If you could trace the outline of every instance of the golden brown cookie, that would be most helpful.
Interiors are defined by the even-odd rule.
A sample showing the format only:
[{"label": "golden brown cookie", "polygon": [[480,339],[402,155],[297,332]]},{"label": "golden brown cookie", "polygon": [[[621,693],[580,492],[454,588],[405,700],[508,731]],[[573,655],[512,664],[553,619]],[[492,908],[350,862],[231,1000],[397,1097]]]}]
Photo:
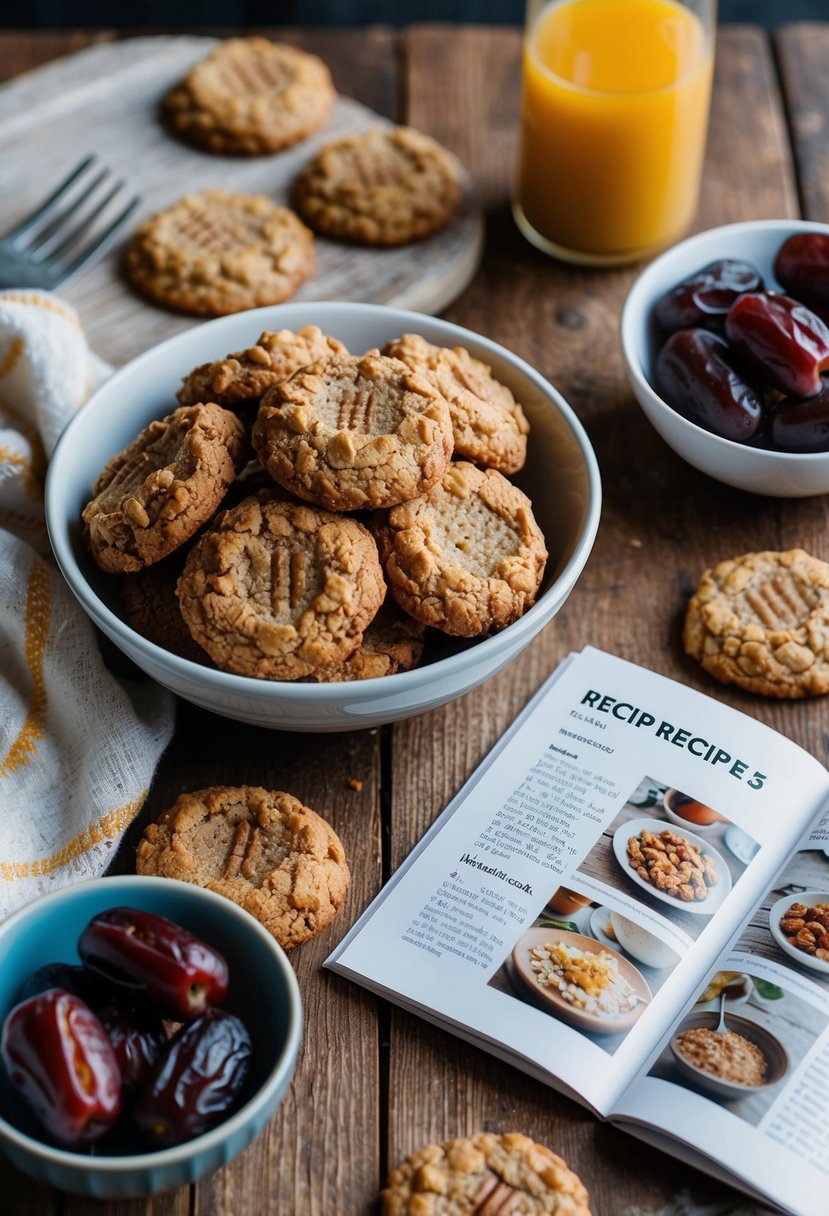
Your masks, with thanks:
[{"label": "golden brown cookie", "polygon": [[268,679],[296,679],[344,662],[356,649],[369,622],[373,619],[386,593],[375,542],[366,528],[351,518],[261,495],[251,496],[232,509],[221,513],[189,553],[177,590],[182,614],[193,636],[222,670]]},{"label": "golden brown cookie", "polygon": [[157,645],[179,656],[204,665],[212,665],[206,653],[193,639],[182,617],[176,592],[176,583],[182,571],[186,554],[181,548],[167,558],[141,570],[123,575],[121,586],[121,596],[125,616],[130,626],[143,637]]},{"label": "golden brown cookie", "polygon": [[185,196],[141,225],[127,248],[123,263],[132,285],[159,305],[194,315],[217,316],[281,302],[291,296],[314,269],[313,235],[293,212],[263,195],[238,194],[213,190]]},{"label": "golden brown cookie", "polygon": [[214,514],[239,469],[244,466],[248,450],[243,425],[233,413],[211,403],[182,407],[160,420],[153,421],[120,453],[110,460],[92,487],[93,498],[83,509],[84,536],[94,558],[101,568],[113,573],[133,572],[162,559],[191,537]]},{"label": "golden brown cookie", "polygon": [[386,507],[420,495],[443,475],[452,453],[452,437],[448,406],[432,383],[400,362],[371,351],[360,357],[345,357],[309,366],[267,392],[262,400],[252,436],[257,455],[274,479],[298,496],[332,510],[354,510],[369,507]]},{"label": "golden brown cookie", "polygon": [[208,400],[232,408],[243,403],[257,402],[270,387],[288,378],[301,368],[313,363],[326,361],[349,353],[343,343],[326,335],[316,326],[307,326],[296,333],[285,328],[277,332],[264,331],[252,348],[230,354],[223,359],[199,366],[188,374],[177,393],[177,398],[182,405]]},{"label": "golden brown cookie", "polygon": [[482,470],[467,462],[453,462],[441,481],[424,496],[392,509],[387,515],[391,549],[384,566],[394,599],[414,618],[454,636],[474,637],[500,631],[523,614],[534,603],[548,556],[543,535],[535,520],[529,498],[496,470]]},{"label": "golden brown cookie", "polygon": [[495,379],[487,365],[471,356],[465,348],[450,349],[434,346],[418,335],[407,334],[388,343],[382,352],[401,361],[431,379],[449,405],[452,422],[455,455],[507,474],[517,473],[524,465],[529,426],[522,408],[516,401],[510,389]]},{"label": "golden brown cookie", "polygon": [[252,155],[276,152],[292,145],[311,134],[327,120],[336,96],[328,69],[320,59],[301,50],[257,36],[227,40],[190,71],[182,83],[176,86],[165,99],[164,113],[172,128],[183,138],[214,153]]},{"label": "golden brown cookie", "polygon": [[588,1192],[578,1177],[557,1154],[520,1133],[484,1133],[431,1145],[409,1156],[391,1173],[386,1187],[380,1194],[381,1216],[590,1216]]},{"label": "golden brown cookie", "polygon": [[342,843],[327,821],[289,794],[256,787],[214,787],[180,795],[174,805],[146,828],[136,853],[137,873],[191,882],[234,901],[261,922],[283,948],[289,949],[319,933],[328,925],[346,897],[350,876]]},{"label": "golden brown cookie", "polygon": [[391,598],[387,597],[376,616],[367,627],[361,643],[355,652],[339,667],[324,670],[309,678],[317,681],[332,682],[378,678],[413,669],[419,662],[423,651],[425,627],[401,611]]},{"label": "golden brown cookie", "polygon": [[458,208],[461,199],[460,168],[455,158],[435,140],[412,128],[401,127],[391,130],[373,130],[343,138],[323,147],[302,172],[294,186],[293,201],[301,215],[316,232],[340,240],[371,246],[393,246],[424,238],[444,226]]},{"label": "golden brown cookie", "polygon": [[712,677],[755,693],[789,699],[829,693],[829,565],[799,549],[784,551],[761,551],[726,560],[705,572],[687,610],[683,637],[685,649]]}]

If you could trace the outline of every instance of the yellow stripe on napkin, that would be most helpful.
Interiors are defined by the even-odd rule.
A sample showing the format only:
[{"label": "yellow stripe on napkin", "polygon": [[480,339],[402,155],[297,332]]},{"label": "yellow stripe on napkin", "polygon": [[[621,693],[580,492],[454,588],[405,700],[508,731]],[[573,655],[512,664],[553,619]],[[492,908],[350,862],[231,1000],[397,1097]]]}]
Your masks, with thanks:
[{"label": "yellow stripe on napkin", "polygon": [[51,595],[48,567],[43,559],[34,555],[29,578],[25,613],[24,654],[32,681],[31,701],[23,726],[0,767],[0,779],[30,762],[36,750],[38,740],[43,737],[47,696],[43,670],[44,653],[50,625]]},{"label": "yellow stripe on napkin", "polygon": [[0,862],[0,880],[11,881],[47,875],[67,865],[102,841],[114,839],[132,822],[143,804],[147,794],[146,788],[138,799],[108,813],[73,838],[59,851],[47,857],[31,861],[13,862]]}]

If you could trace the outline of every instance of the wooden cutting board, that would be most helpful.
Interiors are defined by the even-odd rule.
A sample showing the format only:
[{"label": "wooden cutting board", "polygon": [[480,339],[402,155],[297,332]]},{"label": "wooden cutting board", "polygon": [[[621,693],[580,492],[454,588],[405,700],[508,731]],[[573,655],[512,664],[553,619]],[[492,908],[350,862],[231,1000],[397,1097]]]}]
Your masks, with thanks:
[{"label": "wooden cutting board", "polygon": [[[85,154],[92,152],[143,199],[129,229],[186,193],[209,188],[267,194],[286,204],[291,183],[308,158],[322,145],[344,134],[393,125],[388,120],[349,98],[338,96],[330,122],[314,135],[286,152],[248,159],[210,155],[191,148],[172,137],[159,122],[159,105],[167,90],[218,43],[214,38],[185,36],[140,37],[92,47],[35,70],[0,87],[0,159],[3,187],[0,197],[0,233],[8,229],[39,202]],[[476,271],[483,242],[483,225],[479,207],[467,178],[460,212],[442,231],[424,241],[392,250],[369,250],[317,239],[317,265],[313,277],[301,287],[294,300],[336,299],[380,303],[434,314],[461,293]],[[103,259],[59,290],[78,310],[92,349],[118,365],[163,339],[197,324],[198,320],[162,310],[137,296],[122,278],[118,265],[128,233]]]}]

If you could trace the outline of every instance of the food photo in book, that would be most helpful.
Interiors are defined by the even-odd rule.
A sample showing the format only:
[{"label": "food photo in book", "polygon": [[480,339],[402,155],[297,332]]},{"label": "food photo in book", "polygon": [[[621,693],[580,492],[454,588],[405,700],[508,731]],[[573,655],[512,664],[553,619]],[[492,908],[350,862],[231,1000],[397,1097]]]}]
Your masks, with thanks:
[{"label": "food photo in book", "polygon": [[609,1054],[613,1054],[680,959],[671,946],[637,922],[608,907],[593,902],[590,897],[570,888],[558,887],[533,925],[523,933],[504,962],[491,978],[488,985],[538,1009],[576,1029]]},{"label": "food photo in book", "polygon": [[645,776],[580,864],[577,870],[590,880],[590,889],[601,886],[632,909],[648,910],[650,921],[667,924],[685,945],[695,940],[739,880],[759,845],[722,812],[666,782]]}]

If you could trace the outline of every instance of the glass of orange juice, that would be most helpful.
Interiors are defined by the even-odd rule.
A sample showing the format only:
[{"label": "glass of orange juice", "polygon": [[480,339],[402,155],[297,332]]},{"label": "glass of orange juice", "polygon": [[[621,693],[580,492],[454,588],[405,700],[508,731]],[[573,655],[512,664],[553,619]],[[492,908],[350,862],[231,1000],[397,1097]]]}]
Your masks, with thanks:
[{"label": "glass of orange juice", "polygon": [[522,233],[539,248],[566,261],[606,266],[634,261],[676,240],[692,222],[697,204],[705,146],[714,56],[715,0],[528,0],[524,54],[520,158],[514,214]]}]

